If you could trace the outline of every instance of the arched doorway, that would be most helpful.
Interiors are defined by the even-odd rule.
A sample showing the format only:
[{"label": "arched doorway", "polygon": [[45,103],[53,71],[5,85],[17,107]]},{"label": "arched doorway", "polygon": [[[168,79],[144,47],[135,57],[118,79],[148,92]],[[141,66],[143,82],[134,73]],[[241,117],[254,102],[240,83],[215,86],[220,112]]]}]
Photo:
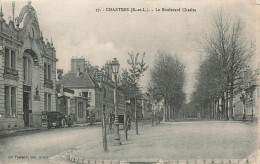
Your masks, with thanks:
[{"label": "arched doorway", "polygon": [[24,117],[23,115],[24,122],[24,126],[26,127],[30,126],[30,123],[32,119],[32,101],[32,88],[34,88],[39,82],[36,80],[38,79],[33,79],[33,75],[36,73],[34,72],[39,70],[33,68],[36,66],[39,67],[39,62],[38,57],[35,52],[29,49],[26,49],[23,54],[23,107]]}]

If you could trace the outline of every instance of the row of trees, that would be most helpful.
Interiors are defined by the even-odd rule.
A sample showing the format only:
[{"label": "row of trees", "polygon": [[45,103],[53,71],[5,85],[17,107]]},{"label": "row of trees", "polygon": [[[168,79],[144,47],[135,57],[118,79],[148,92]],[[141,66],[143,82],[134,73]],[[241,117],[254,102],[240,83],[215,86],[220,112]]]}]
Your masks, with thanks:
[{"label": "row of trees", "polygon": [[183,88],[184,88],[186,75],[185,74],[185,67],[184,65],[176,56],[169,52],[161,50],[159,50],[153,66],[150,73],[151,77],[150,85],[148,89],[148,94],[151,99],[154,100],[162,99],[163,97],[164,103],[164,113],[163,120],[166,121],[171,120],[177,117],[179,110],[184,102],[186,97]]},{"label": "row of trees", "polygon": [[209,117],[230,119],[233,115],[233,104],[234,90],[236,89],[240,90],[241,76],[251,56],[254,54],[255,46],[248,41],[244,34],[244,27],[242,23],[239,19],[233,21],[230,16],[224,15],[221,10],[213,19],[210,30],[210,32],[203,36],[199,42],[205,59],[200,64],[200,66],[196,78],[195,90],[192,96],[192,99],[204,117]]}]

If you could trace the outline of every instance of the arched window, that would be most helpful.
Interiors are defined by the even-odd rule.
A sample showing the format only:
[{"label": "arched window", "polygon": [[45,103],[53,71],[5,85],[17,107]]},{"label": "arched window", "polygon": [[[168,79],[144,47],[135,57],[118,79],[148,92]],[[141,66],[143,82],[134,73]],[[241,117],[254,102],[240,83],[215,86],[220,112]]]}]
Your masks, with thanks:
[{"label": "arched window", "polygon": [[35,36],[34,29],[32,27],[31,32],[31,36],[34,40]]},{"label": "arched window", "polygon": [[24,78],[24,82],[29,83],[31,83],[32,79],[32,62],[30,58],[26,56],[24,56],[23,59],[23,68]]},{"label": "arched window", "polygon": [[106,98],[106,90],[107,89],[103,88],[103,98]]}]

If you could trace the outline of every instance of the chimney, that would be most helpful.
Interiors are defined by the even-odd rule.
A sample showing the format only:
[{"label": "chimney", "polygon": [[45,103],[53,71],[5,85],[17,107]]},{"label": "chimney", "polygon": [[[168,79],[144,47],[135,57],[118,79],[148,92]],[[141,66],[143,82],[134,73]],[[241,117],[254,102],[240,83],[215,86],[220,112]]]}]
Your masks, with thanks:
[{"label": "chimney", "polygon": [[79,68],[81,72],[83,72],[85,68],[85,59],[83,58],[72,58],[71,61],[71,72],[75,72],[74,73],[78,72],[78,70]]},{"label": "chimney", "polygon": [[15,8],[15,1],[12,1],[12,19],[14,23]]}]

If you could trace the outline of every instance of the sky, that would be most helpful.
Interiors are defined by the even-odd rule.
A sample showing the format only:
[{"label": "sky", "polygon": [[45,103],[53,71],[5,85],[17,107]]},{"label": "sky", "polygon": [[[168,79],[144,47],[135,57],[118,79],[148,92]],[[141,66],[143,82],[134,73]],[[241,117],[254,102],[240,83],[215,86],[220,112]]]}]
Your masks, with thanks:
[{"label": "sky", "polygon": [[[128,68],[127,61],[128,53],[145,53],[145,61],[150,67],[140,81],[141,86],[145,89],[150,80],[150,72],[158,50],[160,49],[172,52],[172,54],[177,56],[186,65],[186,84],[184,90],[187,95],[187,102],[189,101],[194,85],[196,73],[199,65],[201,52],[197,40],[209,31],[213,16],[221,9],[233,19],[241,18],[245,26],[245,35],[250,40],[255,40],[255,33],[256,29],[255,20],[255,0],[195,0],[191,1],[185,0],[134,0],[128,1],[124,0],[120,2],[113,0],[32,0],[32,6],[36,10],[41,30],[45,39],[52,40],[54,44],[58,61],[57,66],[58,69],[63,69],[66,74],[70,69],[70,59],[74,57],[83,57],[94,65],[103,66],[105,62],[114,58],[118,59],[121,68]],[[7,0],[0,0],[3,9],[4,17],[7,21],[12,12],[11,1]],[[108,8],[142,8],[149,9],[151,12],[132,12],[106,11]],[[195,9],[197,12],[155,12],[156,8],[158,9],[167,8],[176,9],[180,8]],[[28,2],[23,0],[16,0],[15,16],[17,16],[22,8]],[[98,8],[102,12],[96,12]]]}]

